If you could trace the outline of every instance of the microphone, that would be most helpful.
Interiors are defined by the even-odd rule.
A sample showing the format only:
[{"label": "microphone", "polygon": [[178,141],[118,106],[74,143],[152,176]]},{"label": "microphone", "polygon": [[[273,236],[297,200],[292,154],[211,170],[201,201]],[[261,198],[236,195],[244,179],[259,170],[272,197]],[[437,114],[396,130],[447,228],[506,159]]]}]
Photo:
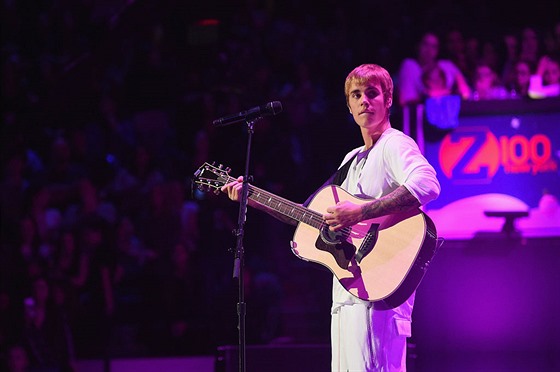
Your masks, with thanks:
[{"label": "microphone", "polygon": [[273,101],[261,106],[254,107],[248,110],[240,112],[236,114],[227,116],[214,120],[213,124],[218,127],[230,125],[246,119],[254,119],[260,117],[276,115],[282,111],[282,106],[281,102],[277,101]]}]

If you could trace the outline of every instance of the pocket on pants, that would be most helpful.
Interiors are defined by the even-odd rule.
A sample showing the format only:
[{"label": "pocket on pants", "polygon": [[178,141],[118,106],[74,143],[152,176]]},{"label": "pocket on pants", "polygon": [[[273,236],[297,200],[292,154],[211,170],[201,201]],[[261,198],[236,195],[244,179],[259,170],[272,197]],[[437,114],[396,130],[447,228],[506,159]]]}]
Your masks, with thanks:
[{"label": "pocket on pants", "polygon": [[394,318],[396,330],[398,335],[401,336],[407,337],[411,337],[411,321],[406,319]]}]

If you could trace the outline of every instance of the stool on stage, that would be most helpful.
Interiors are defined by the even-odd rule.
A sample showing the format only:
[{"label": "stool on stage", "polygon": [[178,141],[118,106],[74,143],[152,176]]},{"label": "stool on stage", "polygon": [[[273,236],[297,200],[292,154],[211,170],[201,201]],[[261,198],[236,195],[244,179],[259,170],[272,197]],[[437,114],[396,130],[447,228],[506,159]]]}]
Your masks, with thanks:
[{"label": "stool on stage", "polygon": [[501,232],[508,235],[511,235],[518,232],[515,227],[515,220],[519,218],[528,217],[529,213],[528,211],[484,211],[484,214],[488,217],[501,217],[506,219],[503,226]]}]

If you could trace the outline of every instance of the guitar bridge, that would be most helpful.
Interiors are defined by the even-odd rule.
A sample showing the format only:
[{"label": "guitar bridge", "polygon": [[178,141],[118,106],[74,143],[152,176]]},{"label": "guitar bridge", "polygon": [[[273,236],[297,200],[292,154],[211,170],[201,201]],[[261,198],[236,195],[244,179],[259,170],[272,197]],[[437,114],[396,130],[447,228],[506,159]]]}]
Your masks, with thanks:
[{"label": "guitar bridge", "polygon": [[357,252],[355,257],[357,262],[360,263],[363,258],[368,254],[369,254],[375,245],[377,241],[378,231],[380,224],[371,224],[371,225],[366,236],[363,240],[361,245]]}]

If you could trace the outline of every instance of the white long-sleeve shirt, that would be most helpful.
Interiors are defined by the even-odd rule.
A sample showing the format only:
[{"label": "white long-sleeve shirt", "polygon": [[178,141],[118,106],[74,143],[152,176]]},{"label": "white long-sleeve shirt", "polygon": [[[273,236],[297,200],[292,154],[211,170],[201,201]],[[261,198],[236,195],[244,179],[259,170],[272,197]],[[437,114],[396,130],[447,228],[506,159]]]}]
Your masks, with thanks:
[{"label": "white long-sleeve shirt", "polygon": [[[437,179],[435,170],[421,153],[414,140],[400,131],[390,127],[384,132],[371,149],[366,152],[364,146],[354,149],[347,154],[341,164],[344,164],[357,153],[348,170],[348,174],[341,187],[357,197],[366,198],[379,198],[388,194],[402,185],[407,188],[414,197],[423,205],[437,198],[440,192],[440,185]],[[333,312],[339,305],[364,302],[346,291],[335,278],[333,288]]]}]

